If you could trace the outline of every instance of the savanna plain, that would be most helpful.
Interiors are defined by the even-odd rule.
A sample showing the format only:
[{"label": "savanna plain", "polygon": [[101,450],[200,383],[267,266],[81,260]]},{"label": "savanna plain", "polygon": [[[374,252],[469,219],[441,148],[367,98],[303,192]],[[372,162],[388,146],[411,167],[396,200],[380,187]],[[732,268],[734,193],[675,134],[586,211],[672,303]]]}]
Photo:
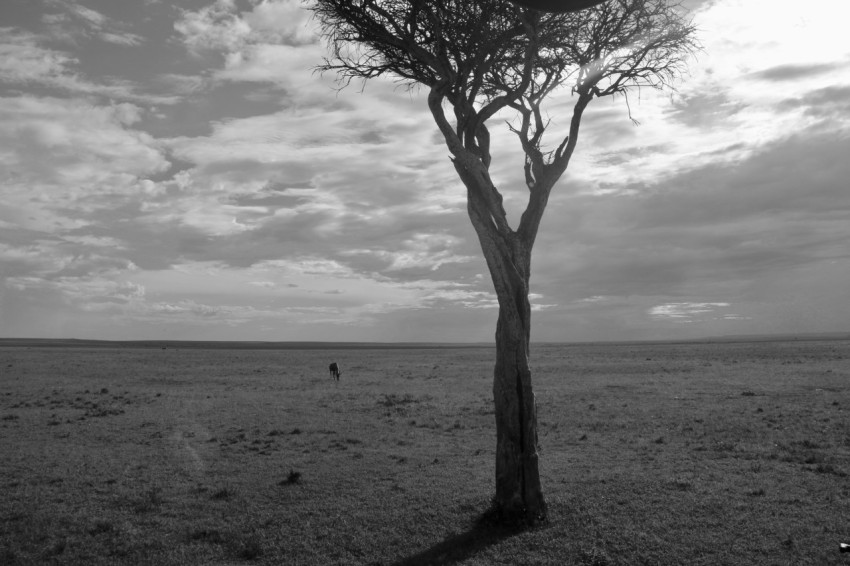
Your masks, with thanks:
[{"label": "savanna plain", "polygon": [[[383,349],[258,349],[162,347],[0,347],[0,564],[159,564],[413,565],[417,564],[688,565],[825,565],[850,563],[837,545],[850,539],[850,340],[821,341],[535,345],[532,349],[533,378],[538,406],[541,476],[549,511],[549,522],[529,529],[500,527],[481,519],[494,490],[495,429],[491,388],[494,351],[491,347]],[[328,376],[328,363],[338,361],[343,373],[338,383]]]}]

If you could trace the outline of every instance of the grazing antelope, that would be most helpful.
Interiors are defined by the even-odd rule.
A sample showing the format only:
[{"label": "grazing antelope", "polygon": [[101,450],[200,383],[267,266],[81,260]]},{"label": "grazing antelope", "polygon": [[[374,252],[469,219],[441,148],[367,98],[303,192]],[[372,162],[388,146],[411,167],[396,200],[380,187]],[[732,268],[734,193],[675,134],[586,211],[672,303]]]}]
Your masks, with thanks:
[{"label": "grazing antelope", "polygon": [[338,381],[341,374],[341,372],[337,363],[336,362],[332,362],[329,366],[329,370],[331,377],[336,379]]}]

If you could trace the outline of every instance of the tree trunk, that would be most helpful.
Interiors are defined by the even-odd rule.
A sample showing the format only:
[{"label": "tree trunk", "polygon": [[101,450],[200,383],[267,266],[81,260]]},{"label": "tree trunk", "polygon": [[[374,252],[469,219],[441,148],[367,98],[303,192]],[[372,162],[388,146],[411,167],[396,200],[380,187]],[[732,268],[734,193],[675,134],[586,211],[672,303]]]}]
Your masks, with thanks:
[{"label": "tree trunk", "polygon": [[528,284],[529,278],[527,257],[505,258],[503,265],[509,266],[508,273],[492,273],[494,280],[501,278],[503,284],[496,284],[497,288],[508,287],[511,293],[499,294],[499,314],[496,333],[496,359],[493,388],[495,407],[497,440],[496,453],[496,486],[495,505],[503,519],[535,523],[546,519],[546,508],[541,487],[538,468],[536,407],[528,361],[529,350],[530,306],[528,299]]},{"label": "tree trunk", "polygon": [[493,282],[499,302],[499,314],[496,333],[496,360],[493,386],[497,432],[494,511],[502,522],[534,524],[546,519],[546,508],[541,487],[538,468],[536,408],[528,362],[530,331],[529,275],[532,240],[525,239],[507,226],[499,197],[483,165],[473,160],[456,160],[455,165],[468,190],[468,212],[479,239]]}]

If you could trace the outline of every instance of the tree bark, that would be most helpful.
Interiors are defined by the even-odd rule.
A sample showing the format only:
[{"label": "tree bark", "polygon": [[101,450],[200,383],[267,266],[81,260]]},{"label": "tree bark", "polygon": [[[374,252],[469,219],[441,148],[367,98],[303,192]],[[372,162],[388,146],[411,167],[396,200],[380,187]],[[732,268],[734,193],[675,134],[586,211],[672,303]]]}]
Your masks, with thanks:
[{"label": "tree bark", "polygon": [[536,407],[528,361],[530,332],[529,276],[532,243],[508,227],[501,204],[501,198],[490,180],[486,167],[477,158],[462,156],[455,159],[455,166],[468,191],[468,212],[485,257],[499,302],[499,313],[496,334],[496,358],[493,387],[496,422],[496,491],[493,510],[501,522],[534,524],[546,520],[546,507],[542,492],[538,467]]},{"label": "tree bark", "polygon": [[[493,388],[495,407],[497,440],[496,453],[496,488],[495,503],[498,511],[506,520],[519,519],[532,524],[546,519],[546,508],[541,486],[538,466],[536,405],[531,382],[531,374],[528,362],[529,343],[530,305],[528,299],[528,270],[521,270],[517,286],[509,296],[499,297],[499,314],[496,333],[496,359]],[[519,267],[515,262],[516,258],[506,258],[513,268]],[[498,273],[492,277],[512,278],[510,274]]]}]

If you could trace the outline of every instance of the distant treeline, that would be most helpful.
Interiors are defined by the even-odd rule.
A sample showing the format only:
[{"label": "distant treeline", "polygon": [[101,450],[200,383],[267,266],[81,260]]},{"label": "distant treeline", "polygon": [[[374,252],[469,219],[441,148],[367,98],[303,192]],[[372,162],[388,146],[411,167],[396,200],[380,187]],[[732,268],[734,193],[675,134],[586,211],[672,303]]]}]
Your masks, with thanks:
[{"label": "distant treeline", "polygon": [[755,342],[778,341],[810,341],[833,340],[850,340],[850,332],[826,332],[824,333],[779,334],[767,335],[727,335],[707,338],[703,340],[695,340],[693,341],[714,342]]},{"label": "distant treeline", "polygon": [[[28,338],[0,338],[0,347],[44,347],[67,348],[127,348],[150,349],[241,349],[264,350],[320,350],[371,349],[451,349],[474,348],[495,348],[494,344],[484,343],[375,342],[329,342],[307,341],[302,342],[232,341],[189,341],[155,340],[119,341],[75,339]],[[568,345],[577,346],[597,344],[731,343],[740,342],[850,340],[850,332],[837,333],[817,333],[790,335],[732,335],[668,341],[659,340],[570,343],[543,342],[533,343],[533,346],[557,345]]]},{"label": "distant treeline", "polygon": [[151,349],[240,349],[287,350],[324,349],[328,350],[351,349],[428,349],[491,348],[495,345],[480,343],[421,343],[417,342],[401,343],[355,342],[276,342],[254,341],[182,341],[160,340],[120,341],[75,339],[9,338],[0,338],[0,347],[42,347],[75,348],[128,348]]}]

